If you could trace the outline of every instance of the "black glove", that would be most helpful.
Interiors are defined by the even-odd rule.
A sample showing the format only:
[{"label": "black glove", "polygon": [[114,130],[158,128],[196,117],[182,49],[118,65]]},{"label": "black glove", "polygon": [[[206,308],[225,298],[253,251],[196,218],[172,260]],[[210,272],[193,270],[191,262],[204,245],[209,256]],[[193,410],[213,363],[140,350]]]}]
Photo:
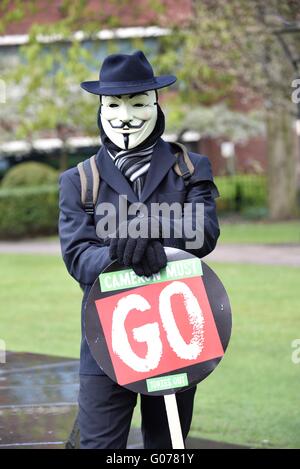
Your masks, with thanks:
[{"label": "black glove", "polygon": [[147,246],[143,257],[139,263],[131,265],[135,273],[140,276],[150,276],[155,273],[159,272],[160,270],[166,266],[167,262],[167,257],[163,246],[160,241],[156,240],[151,240]]},{"label": "black glove", "polygon": [[[158,220],[150,217],[138,219],[140,234],[146,233],[147,237],[130,237],[130,225],[131,221],[122,223],[112,238],[110,244],[109,254],[112,260],[117,259],[120,264],[131,267],[141,263],[143,257],[147,247],[151,240],[151,225],[154,230],[154,239],[158,239],[161,232]],[[122,230],[124,228],[124,224],[126,224],[127,238],[121,238]],[[134,219],[135,223],[138,220]]]}]

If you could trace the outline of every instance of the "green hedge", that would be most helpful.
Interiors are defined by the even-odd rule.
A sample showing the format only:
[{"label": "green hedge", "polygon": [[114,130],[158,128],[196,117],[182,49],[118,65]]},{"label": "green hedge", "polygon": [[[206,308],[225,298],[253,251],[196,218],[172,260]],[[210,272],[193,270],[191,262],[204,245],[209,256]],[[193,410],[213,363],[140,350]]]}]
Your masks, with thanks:
[{"label": "green hedge", "polygon": [[56,185],[25,188],[3,189],[0,190],[0,239],[13,239],[42,235],[51,235],[57,233],[58,215],[58,186]]},{"label": "green hedge", "polygon": [[58,180],[58,173],[55,169],[48,165],[39,162],[30,161],[28,162],[19,163],[11,168],[5,175],[1,183],[1,188],[28,187],[38,186],[43,185],[49,185],[56,184]]},{"label": "green hedge", "polygon": [[217,203],[219,212],[243,212],[252,208],[266,207],[267,203],[267,192],[266,179],[265,175],[245,174],[237,174],[239,175],[215,177],[215,182],[219,190],[221,197],[217,199]]},{"label": "green hedge", "polygon": [[[34,187],[3,189],[0,190],[0,239],[14,239],[34,236],[51,235],[57,233],[58,213],[58,189],[57,184],[53,185]],[[266,181],[264,176],[256,175],[238,175],[234,176],[216,177],[215,181],[220,192],[221,197],[217,199],[218,211],[219,214],[230,212],[240,212],[244,213],[248,210],[266,206]]]}]

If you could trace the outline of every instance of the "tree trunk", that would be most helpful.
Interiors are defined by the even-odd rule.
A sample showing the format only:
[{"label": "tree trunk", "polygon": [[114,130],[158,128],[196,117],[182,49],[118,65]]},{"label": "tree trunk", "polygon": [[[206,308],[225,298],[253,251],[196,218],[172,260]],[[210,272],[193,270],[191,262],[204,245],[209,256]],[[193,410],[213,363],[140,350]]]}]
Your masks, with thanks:
[{"label": "tree trunk", "polygon": [[67,150],[64,145],[60,150],[59,167],[60,172],[62,172],[68,169],[68,155]]},{"label": "tree trunk", "polygon": [[271,219],[275,220],[292,218],[296,216],[299,209],[297,201],[298,189],[298,182],[299,148],[295,132],[293,128],[293,121],[292,117],[286,110],[273,108],[267,119],[268,157],[268,197],[269,215]]}]

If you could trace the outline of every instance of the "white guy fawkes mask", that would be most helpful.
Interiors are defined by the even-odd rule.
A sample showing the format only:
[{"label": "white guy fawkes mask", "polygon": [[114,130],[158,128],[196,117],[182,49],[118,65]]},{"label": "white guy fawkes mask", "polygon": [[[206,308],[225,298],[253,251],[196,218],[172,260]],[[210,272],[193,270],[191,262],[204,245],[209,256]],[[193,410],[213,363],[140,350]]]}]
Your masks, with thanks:
[{"label": "white guy fawkes mask", "polygon": [[117,145],[120,149],[130,149],[134,148],[140,144],[151,134],[155,127],[157,119],[157,109],[156,94],[154,90],[134,94],[115,96],[101,96],[101,121],[104,131],[111,141]]}]

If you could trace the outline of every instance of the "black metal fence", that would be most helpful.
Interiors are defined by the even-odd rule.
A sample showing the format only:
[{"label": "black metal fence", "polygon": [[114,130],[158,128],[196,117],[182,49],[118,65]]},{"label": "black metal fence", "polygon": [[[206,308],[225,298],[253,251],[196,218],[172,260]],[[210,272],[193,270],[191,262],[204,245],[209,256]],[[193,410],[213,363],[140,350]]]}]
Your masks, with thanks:
[{"label": "black metal fence", "polygon": [[220,196],[217,200],[218,212],[235,212],[242,213],[250,209],[254,209],[265,208],[267,205],[267,184],[265,175],[249,174],[239,174],[230,176],[215,177],[215,182],[220,192]]}]

